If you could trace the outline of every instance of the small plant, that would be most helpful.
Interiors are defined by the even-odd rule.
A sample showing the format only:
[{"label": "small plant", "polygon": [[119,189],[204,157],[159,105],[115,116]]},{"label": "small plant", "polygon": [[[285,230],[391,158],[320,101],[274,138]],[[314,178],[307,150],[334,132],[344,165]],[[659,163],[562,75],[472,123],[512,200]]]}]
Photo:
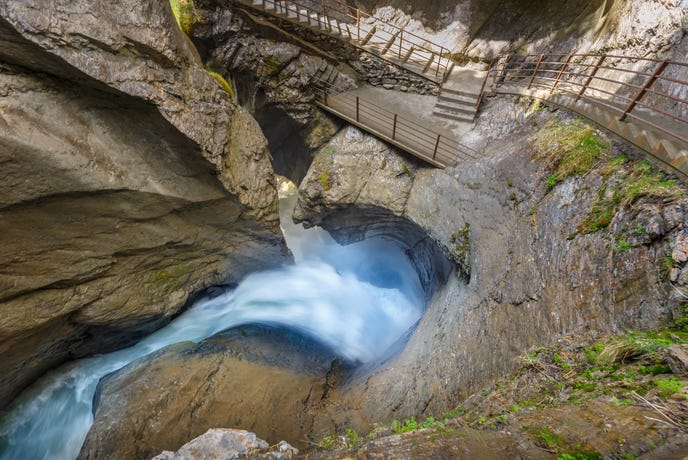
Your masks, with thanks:
[{"label": "small plant", "polygon": [[[592,233],[607,227],[611,221],[615,213],[622,208],[630,206],[643,197],[665,201],[671,201],[685,194],[676,182],[666,179],[663,173],[655,170],[648,161],[638,161],[631,163],[622,155],[609,161],[604,170],[607,176],[616,175],[616,180],[610,185],[602,186],[595,201],[591,212],[578,229],[581,233]],[[645,230],[636,228],[636,235],[644,234]]]},{"label": "small plant", "polygon": [[402,173],[406,175],[411,179],[415,178],[413,173],[410,169],[408,165],[405,162],[402,166]]},{"label": "small plant", "polygon": [[417,430],[420,428],[414,416],[409,419],[405,419],[401,423],[396,420],[393,420],[391,428],[394,434],[399,434]]},{"label": "small plant", "polygon": [[323,189],[323,190],[328,191],[330,190],[332,186],[331,179],[331,173],[328,171],[324,171],[318,175],[318,179]]},{"label": "small plant", "polygon": [[229,95],[232,98],[234,98],[234,92],[231,86],[226,80],[223,76],[216,72],[211,70],[207,70],[208,74],[214,78],[223,88]]},{"label": "small plant", "polygon": [[355,430],[348,428],[345,431],[346,436],[348,440],[347,443],[347,447],[352,448],[357,446],[363,442],[363,440]]},{"label": "small plant", "polygon": [[604,457],[600,453],[596,452],[574,452],[570,453],[563,453],[558,456],[556,460],[603,460]]},{"label": "small plant", "polygon": [[609,142],[601,136],[595,128],[583,119],[577,119],[570,122],[566,122],[557,117],[546,124],[534,137],[534,145],[539,154],[538,158],[547,159],[555,164],[555,172],[547,179],[547,186],[551,187],[569,177],[582,175],[588,172],[602,159],[606,156],[609,148]]},{"label": "small plant", "polygon": [[451,234],[450,238],[452,258],[463,272],[467,275],[470,275],[471,266],[470,253],[470,224],[466,223],[463,227],[456,232]]},{"label": "small plant", "polygon": [[684,385],[682,381],[678,380],[673,376],[667,379],[662,379],[654,380],[653,384],[658,390],[658,394],[663,397],[667,397],[677,393],[682,393],[684,389]]},{"label": "small plant", "polygon": [[174,15],[180,28],[185,34],[190,35],[193,29],[194,24],[195,24],[201,20],[200,14],[196,8],[193,0],[170,0],[170,4]]},{"label": "small plant", "polygon": [[546,186],[549,188],[550,188],[554,187],[557,183],[558,181],[557,176],[553,174],[554,175],[549,176],[546,182]]},{"label": "small plant", "polygon": [[631,243],[623,239],[619,238],[618,237],[615,241],[614,250],[616,252],[623,252],[628,250],[632,247]]},{"label": "small plant", "polygon": [[566,443],[563,437],[549,429],[550,428],[546,427],[539,427],[530,429],[532,435],[536,442],[540,444],[544,447],[557,451],[566,445]]}]

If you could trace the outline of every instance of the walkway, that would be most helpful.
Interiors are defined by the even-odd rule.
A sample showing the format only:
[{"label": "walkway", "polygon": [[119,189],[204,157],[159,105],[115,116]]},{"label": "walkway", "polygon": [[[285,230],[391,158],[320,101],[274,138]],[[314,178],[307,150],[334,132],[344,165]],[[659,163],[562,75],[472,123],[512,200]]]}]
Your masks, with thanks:
[{"label": "walkway", "polygon": [[459,161],[478,158],[476,151],[458,142],[455,133],[437,127],[443,124],[433,117],[441,117],[470,126],[476,114],[481,89],[488,74],[462,73],[455,69],[448,50],[394,25],[384,22],[342,2],[329,0],[327,6],[323,1],[318,9],[313,8],[314,1],[307,4],[286,0],[233,0],[239,4],[295,24],[341,39],[362,50],[373,54],[391,63],[439,84],[445,83],[438,99],[432,115],[391,106],[388,102],[375,96],[372,90],[364,88],[351,92],[343,92],[324,77],[316,82],[320,90],[317,103],[321,108],[435,166],[441,168],[455,164]]},{"label": "walkway", "polygon": [[346,41],[352,45],[432,81],[442,83],[449,74],[453,65],[449,50],[426,39],[394,25],[375,18],[364,12],[339,0],[317,1],[302,0],[302,3],[289,0],[234,0],[235,2],[293,23]]},{"label": "walkway", "polygon": [[396,146],[433,165],[442,168],[454,164],[458,161],[468,161],[477,159],[479,155],[477,151],[457,141],[457,136],[449,130],[439,128],[436,123],[431,122],[432,116],[421,119],[412,115],[398,104],[394,104],[380,96],[380,92],[370,87],[365,87],[352,91],[348,91],[333,95],[327,89],[318,93],[317,105],[331,113],[391,144]]},{"label": "walkway", "polygon": [[[486,73],[454,67],[449,50],[394,25],[384,22],[338,0],[321,1],[303,0],[306,4],[288,0],[232,0],[237,3],[337,38],[441,85],[432,116],[444,118],[471,126],[485,92],[516,94],[542,99],[588,118],[636,145],[667,170],[688,179],[688,63],[608,55],[574,54],[508,55],[495,60]],[[461,161],[477,158],[477,152],[459,143],[456,135],[440,129],[427,115],[417,111],[400,111],[385,100],[372,98],[369,89],[343,92],[325,82],[319,82],[318,106],[436,166],[443,167]],[[486,83],[490,76],[492,81],[486,92]]]},{"label": "walkway", "polygon": [[[634,144],[647,153],[664,168],[688,179],[688,63],[608,55],[574,54],[543,54],[539,55],[509,55],[502,57],[490,71],[492,79],[492,90],[497,93],[519,94],[541,99],[582,115]],[[635,70],[642,67],[648,70]]]}]

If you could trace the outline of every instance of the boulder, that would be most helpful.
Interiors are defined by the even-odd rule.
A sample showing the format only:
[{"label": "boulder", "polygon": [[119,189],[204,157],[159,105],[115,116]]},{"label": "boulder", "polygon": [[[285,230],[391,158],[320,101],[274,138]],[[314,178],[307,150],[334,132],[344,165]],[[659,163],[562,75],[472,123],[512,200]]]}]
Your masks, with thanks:
[{"label": "boulder", "polygon": [[299,446],[305,445],[308,434],[315,423],[323,423],[333,432],[334,427],[326,422],[317,422],[313,409],[327,396],[329,376],[338,366],[332,367],[337,357],[313,339],[297,333],[266,326],[243,326],[215,336],[198,344],[184,343],[171,346],[133,363],[101,380],[94,401],[95,420],[80,454],[80,459],[113,458],[149,458],[163,450],[174,451],[191,439],[217,426],[250,430],[273,445],[282,439]]},{"label": "boulder", "polygon": [[259,438],[253,433],[242,430],[217,428],[208,430],[207,432],[185,444],[177,452],[164,451],[151,460],[227,460],[247,458],[277,460],[287,460],[295,457],[299,451],[283,441],[272,449],[267,442]]}]

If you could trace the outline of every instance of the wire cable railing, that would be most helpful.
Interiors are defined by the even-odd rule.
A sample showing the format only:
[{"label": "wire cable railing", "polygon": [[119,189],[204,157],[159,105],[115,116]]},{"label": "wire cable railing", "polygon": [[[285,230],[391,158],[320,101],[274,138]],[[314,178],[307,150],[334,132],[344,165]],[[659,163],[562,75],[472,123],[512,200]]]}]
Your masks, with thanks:
[{"label": "wire cable railing", "polygon": [[415,119],[411,115],[399,113],[384,106],[363,98],[354,91],[347,91],[320,79],[314,77],[313,81],[317,103],[321,107],[380,138],[438,167],[444,167],[455,164],[459,161],[472,161],[479,157],[478,151],[457,141],[455,136],[431,128]]}]

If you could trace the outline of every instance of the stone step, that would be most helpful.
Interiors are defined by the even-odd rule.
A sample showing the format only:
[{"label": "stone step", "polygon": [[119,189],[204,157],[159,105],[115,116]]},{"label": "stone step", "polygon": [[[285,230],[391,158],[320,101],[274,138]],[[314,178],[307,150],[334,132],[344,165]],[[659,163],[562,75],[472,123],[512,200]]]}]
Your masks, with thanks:
[{"label": "stone step", "polygon": [[462,95],[450,93],[446,93],[442,91],[439,95],[438,98],[439,101],[444,101],[453,103],[458,104],[468,105],[472,106],[476,104],[480,96],[472,95]]},{"label": "stone step", "polygon": [[479,93],[470,89],[463,89],[456,87],[449,87],[445,85],[441,90],[442,92],[448,94],[452,94],[461,96],[479,98]]},{"label": "stone step", "polygon": [[435,108],[443,109],[447,111],[451,111],[474,116],[476,112],[475,105],[457,104],[445,101],[437,101]]},{"label": "stone step", "polygon": [[440,117],[462,122],[471,123],[474,121],[474,115],[471,115],[463,113],[458,113],[454,111],[436,107],[433,111],[433,115]]}]

